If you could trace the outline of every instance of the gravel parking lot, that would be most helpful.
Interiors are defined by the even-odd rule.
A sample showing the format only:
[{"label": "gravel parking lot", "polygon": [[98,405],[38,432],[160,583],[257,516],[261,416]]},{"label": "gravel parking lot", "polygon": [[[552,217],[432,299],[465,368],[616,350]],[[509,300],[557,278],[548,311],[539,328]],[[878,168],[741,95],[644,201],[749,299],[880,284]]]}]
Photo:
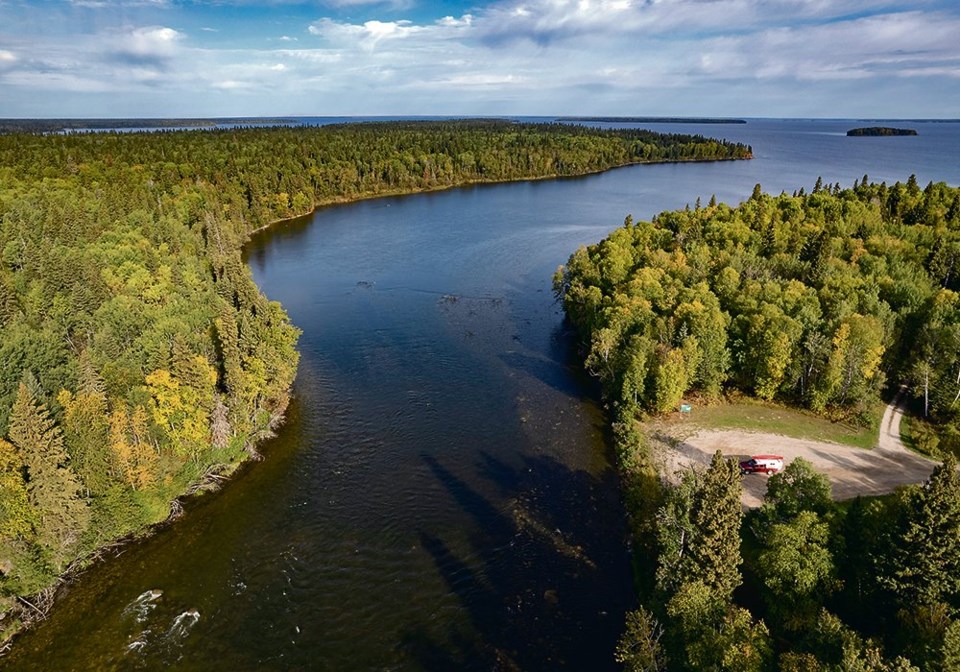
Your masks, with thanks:
[{"label": "gravel parking lot", "polygon": [[[899,428],[901,416],[900,410],[892,403],[887,409],[881,424],[878,446],[870,451],[833,443],[732,429],[716,430],[701,430],[690,436],[677,440],[661,435],[654,437],[654,451],[663,473],[670,475],[693,464],[708,464],[717,449],[725,455],[745,458],[757,454],[781,454],[786,464],[798,457],[804,457],[831,480],[834,499],[843,500],[862,495],[888,494],[898,486],[926,481],[936,463],[907,450],[900,440]],[[760,506],[766,490],[768,476],[761,474],[748,474],[743,477],[744,489],[743,504],[750,508]]]}]

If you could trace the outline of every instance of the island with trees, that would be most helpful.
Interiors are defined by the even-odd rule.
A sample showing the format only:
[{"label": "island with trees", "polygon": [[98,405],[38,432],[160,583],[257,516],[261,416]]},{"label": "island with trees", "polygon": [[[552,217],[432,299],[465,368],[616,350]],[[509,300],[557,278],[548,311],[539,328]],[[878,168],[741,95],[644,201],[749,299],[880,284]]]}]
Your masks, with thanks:
[{"label": "island with trees", "polygon": [[607,131],[560,124],[530,125],[494,121],[372,123],[317,127],[161,131],[156,133],[0,134],[0,605],[3,638],[46,609],[59,577],[89,564],[102,549],[168,518],[182,495],[216,484],[273,432],[283,417],[296,371],[298,333],[281,306],[261,295],[240,255],[250,232],[326,204],[477,183],[580,175],[636,162],[749,159],[749,147],[690,135],[662,135],[643,130]]},{"label": "island with trees", "polygon": [[846,135],[850,137],[877,137],[900,136],[914,136],[918,135],[917,131],[913,129],[904,129],[888,127],[864,127],[852,129],[847,131]]},{"label": "island with trees", "polygon": [[[630,614],[616,656],[630,670],[956,670],[960,662],[960,485],[955,456],[960,450],[960,190],[941,183],[874,184],[865,176],[848,189],[818,181],[811,193],[768,195],[759,187],[737,208],[715,202],[657,215],[650,223],[628,220],[600,243],[577,250],[555,276],[555,289],[583,340],[584,366],[600,379],[609,406],[636,551],[641,608]],[[835,503],[827,480],[801,458],[770,478],[763,506],[743,514],[738,466],[718,452],[708,468],[684,470],[676,480],[658,472],[650,452],[643,420],[675,409],[693,394],[705,403],[732,392],[803,408],[832,419],[876,425],[881,390],[903,383],[938,440],[931,453],[943,461],[923,484],[902,488],[886,496]]]}]

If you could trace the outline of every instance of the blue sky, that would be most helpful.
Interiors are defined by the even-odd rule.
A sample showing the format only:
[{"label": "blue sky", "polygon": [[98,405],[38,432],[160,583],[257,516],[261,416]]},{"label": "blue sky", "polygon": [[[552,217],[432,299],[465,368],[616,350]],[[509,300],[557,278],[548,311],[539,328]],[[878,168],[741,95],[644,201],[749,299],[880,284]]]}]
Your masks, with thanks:
[{"label": "blue sky", "polygon": [[960,3],[952,0],[504,0],[486,3],[412,0],[215,0],[0,0],[0,117],[137,117],[299,115],[649,115],[902,118],[960,118]]}]

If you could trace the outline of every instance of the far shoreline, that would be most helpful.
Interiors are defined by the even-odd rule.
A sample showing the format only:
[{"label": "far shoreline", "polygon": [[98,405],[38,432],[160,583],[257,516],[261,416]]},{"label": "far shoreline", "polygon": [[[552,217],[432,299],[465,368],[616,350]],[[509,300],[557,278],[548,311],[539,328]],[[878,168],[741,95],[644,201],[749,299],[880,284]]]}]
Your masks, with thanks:
[{"label": "far shoreline", "polygon": [[399,197],[435,193],[476,186],[492,186],[516,183],[577,179],[605,173],[611,171],[632,166],[695,163],[713,163],[752,160],[754,157],[751,151],[747,156],[739,157],[700,159],[642,160],[629,162],[574,174],[558,174],[491,180],[470,180],[454,184],[438,185],[426,188],[393,190],[341,198],[333,198],[316,202],[308,211],[276,220],[250,231],[241,249],[243,249],[253,236],[264,232],[278,225],[313,215],[317,211],[326,207],[346,205],[382,198]]}]

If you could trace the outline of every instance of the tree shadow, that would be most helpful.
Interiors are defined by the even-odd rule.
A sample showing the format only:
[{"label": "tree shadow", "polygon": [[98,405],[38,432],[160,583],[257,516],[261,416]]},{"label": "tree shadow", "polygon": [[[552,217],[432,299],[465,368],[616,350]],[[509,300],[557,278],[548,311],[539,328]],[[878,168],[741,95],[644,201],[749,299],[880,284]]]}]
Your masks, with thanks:
[{"label": "tree shadow", "polygon": [[471,633],[451,625],[441,642],[419,629],[406,632],[403,646],[424,670],[493,670],[616,669],[612,651],[621,632],[626,611],[635,606],[626,541],[626,527],[616,474],[608,469],[599,478],[582,471],[572,471],[554,458],[539,456],[522,457],[518,465],[510,465],[486,453],[481,453],[478,472],[485,485],[495,486],[509,504],[500,508],[429,454],[421,457],[462,510],[478,522],[477,530],[469,537],[469,551],[458,555],[444,539],[428,530],[420,530],[420,546],[428,553],[451,592],[457,595],[468,613]]}]

